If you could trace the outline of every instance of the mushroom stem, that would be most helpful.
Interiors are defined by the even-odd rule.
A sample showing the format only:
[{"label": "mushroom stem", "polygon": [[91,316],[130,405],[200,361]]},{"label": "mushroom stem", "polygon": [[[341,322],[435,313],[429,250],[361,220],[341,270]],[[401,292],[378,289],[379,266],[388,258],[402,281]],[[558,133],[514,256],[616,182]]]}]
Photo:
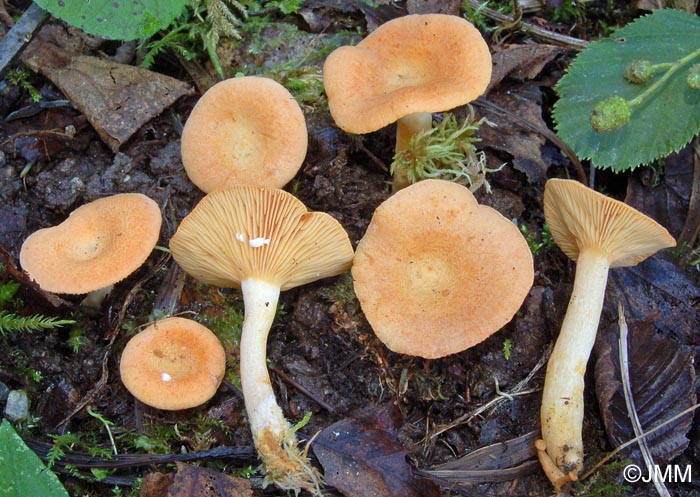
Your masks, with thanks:
[{"label": "mushroom stem", "polygon": [[542,433],[548,455],[564,473],[573,472],[578,475],[583,466],[583,444],[582,437],[584,376],[587,364],[595,339],[602,308],[610,263],[607,255],[600,250],[583,248],[579,254],[572,293],[560,333],[548,362],[545,380],[541,412]]},{"label": "mushroom stem", "polygon": [[[407,149],[411,138],[415,135],[432,128],[432,112],[416,112],[400,118],[397,123],[395,153],[401,152]],[[392,179],[392,187],[395,192],[409,185],[407,173],[404,169],[397,168],[394,172]]]},{"label": "mushroom stem", "polygon": [[309,464],[306,450],[300,450],[296,436],[276,400],[267,368],[266,357],[267,338],[274,319],[280,292],[280,286],[256,279],[248,279],[241,282],[241,287],[244,300],[245,314],[240,345],[240,378],[247,412],[256,448],[265,468],[267,480],[286,490],[298,491],[304,489],[319,495],[320,474]]}]

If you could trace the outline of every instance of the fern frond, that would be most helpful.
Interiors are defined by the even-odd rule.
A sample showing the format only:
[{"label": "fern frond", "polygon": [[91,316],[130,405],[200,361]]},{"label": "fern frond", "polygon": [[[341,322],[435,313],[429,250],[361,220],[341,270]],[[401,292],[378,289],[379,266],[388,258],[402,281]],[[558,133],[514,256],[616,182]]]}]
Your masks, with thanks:
[{"label": "fern frond", "polygon": [[236,27],[242,25],[242,21],[230,10],[229,6],[233,8],[244,19],[248,16],[244,6],[235,0],[209,0],[207,4],[207,16],[210,26],[207,36],[210,42],[214,47],[218,45],[219,37],[228,37],[238,39],[242,39]]},{"label": "fern frond", "polygon": [[28,332],[44,329],[50,329],[76,323],[72,320],[61,320],[52,317],[48,317],[38,314],[31,316],[19,316],[15,314],[4,311],[0,311],[0,334],[4,335],[9,332],[19,331]]}]

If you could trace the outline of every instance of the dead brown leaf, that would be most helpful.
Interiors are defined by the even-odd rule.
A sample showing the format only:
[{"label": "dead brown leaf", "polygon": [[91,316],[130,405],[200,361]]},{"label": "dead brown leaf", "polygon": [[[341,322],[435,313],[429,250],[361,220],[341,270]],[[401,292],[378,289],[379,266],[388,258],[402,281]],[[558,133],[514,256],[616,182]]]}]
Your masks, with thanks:
[{"label": "dead brown leaf", "polygon": [[407,12],[410,14],[420,14],[437,13],[453,15],[459,15],[461,2],[458,0],[407,0],[406,5]]},{"label": "dead brown leaf", "polygon": [[509,45],[498,48],[492,57],[493,68],[490,82],[486,94],[508,76],[519,81],[535,79],[540,73],[547,63],[563,52],[562,48],[556,46],[543,44],[530,44],[526,45]]},{"label": "dead brown leaf", "polygon": [[191,86],[179,80],[143,69],[68,51],[60,43],[61,38],[56,35],[52,26],[46,26],[28,46],[22,57],[23,62],[34,71],[40,72],[54,83],[86,117],[111,150],[115,152],[137,131],[146,123],[158,115],[182,96],[194,93]]},{"label": "dead brown leaf", "polygon": [[242,478],[229,476],[217,471],[189,464],[176,462],[177,471],[174,475],[166,475],[159,473],[154,473],[147,475],[141,488],[140,497],[253,497],[253,491],[249,480]]},{"label": "dead brown leaf", "polygon": [[396,431],[402,421],[397,408],[393,407],[377,409],[362,417],[344,419],[323,430],[316,438],[313,444],[313,450],[323,467],[326,481],[337,488],[346,497],[439,497],[440,493],[439,487],[430,481],[416,477],[406,460],[407,451],[397,440]]},{"label": "dead brown leaf", "polygon": [[524,84],[510,90],[492,92],[488,98],[488,106],[483,107],[482,114],[496,127],[481,126],[480,133],[482,140],[480,147],[484,148],[488,147],[512,155],[512,167],[526,174],[528,181],[536,184],[544,182],[549,165],[544,161],[541,150],[546,141],[544,135],[532,130],[537,129],[549,130],[542,116],[541,92],[537,86]]},{"label": "dead brown leaf", "polygon": [[489,445],[473,451],[460,458],[442,464],[420,473],[433,478],[446,484],[457,483],[461,484],[474,483],[488,483],[513,480],[517,478],[521,478],[538,470],[540,465],[536,458],[535,440],[540,437],[539,430],[510,440]]},{"label": "dead brown leaf", "polygon": [[[692,347],[680,345],[669,338],[658,333],[652,321],[648,319],[643,321],[628,320],[629,336],[628,340],[630,381],[634,402],[643,431],[648,431],[696,403],[696,395],[694,391],[695,375],[693,364],[694,352]],[[597,359],[595,367],[596,392],[607,433],[613,445],[617,446],[635,437],[623,394],[620,372],[618,330],[614,327],[597,343],[596,352]],[[692,425],[693,414],[688,414],[647,436],[647,443],[656,463],[663,464],[672,460],[687,448],[689,441],[686,436]],[[633,445],[626,449],[625,455],[639,464],[643,463],[637,446]]]}]

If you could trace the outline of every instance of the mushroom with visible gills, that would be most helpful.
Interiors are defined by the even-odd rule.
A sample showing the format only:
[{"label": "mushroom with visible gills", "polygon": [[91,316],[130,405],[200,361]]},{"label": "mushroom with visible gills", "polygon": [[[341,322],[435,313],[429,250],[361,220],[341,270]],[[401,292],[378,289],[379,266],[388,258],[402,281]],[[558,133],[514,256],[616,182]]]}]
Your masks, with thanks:
[{"label": "mushroom with visible gills", "polygon": [[[554,240],[563,252],[577,264],[572,293],[560,333],[548,362],[541,409],[542,434],[547,454],[564,473],[579,474],[583,465],[583,444],[582,437],[584,374],[595,339],[603,304],[609,268],[633,266],[661,249],[675,246],[675,241],[667,230],[650,218],[624,203],[605,196],[573,180],[551,179],[545,184],[544,201],[544,214]],[[563,482],[552,482],[559,487]]]},{"label": "mushroom with visible gills", "polygon": [[305,451],[299,450],[297,439],[276,401],[266,364],[266,341],[274,318],[280,291],[285,290],[323,278],[340,274],[350,268],[354,252],[347,234],[338,221],[326,213],[308,211],[301,201],[283,190],[241,185],[215,191],[207,195],[181,223],[170,243],[173,257],[188,274],[204,282],[222,287],[241,287],[245,310],[240,347],[240,377],[247,411],[255,444],[266,471],[266,481],[296,492],[303,488],[319,495],[320,474],[309,464]]},{"label": "mushroom with visible gills", "polygon": [[[346,132],[360,134],[378,130],[392,123],[397,122],[395,152],[400,152],[406,149],[412,136],[432,127],[432,112],[446,111],[473,101],[485,91],[490,81],[492,66],[490,51],[478,29],[461,17],[443,14],[414,14],[393,19],[381,25],[356,45],[339,47],[328,56],[323,67],[324,85],[331,114],[338,126]],[[406,175],[395,171],[393,181],[394,190],[408,186]]]}]

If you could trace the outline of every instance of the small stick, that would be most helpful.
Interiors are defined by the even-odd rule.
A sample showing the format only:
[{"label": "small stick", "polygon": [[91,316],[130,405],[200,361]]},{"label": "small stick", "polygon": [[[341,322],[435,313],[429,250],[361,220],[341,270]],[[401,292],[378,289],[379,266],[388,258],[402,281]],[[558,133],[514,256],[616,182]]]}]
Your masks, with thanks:
[{"label": "small stick", "polygon": [[330,413],[334,413],[336,410],[333,406],[318,398],[305,388],[285,373],[279,369],[275,367],[270,367],[270,370],[282,378],[283,380],[291,385],[301,393],[317,403],[327,411]]},{"label": "small stick", "polygon": [[21,51],[31,40],[35,33],[43,23],[49,14],[35,3],[31,3],[27,9],[17,22],[0,40],[0,73],[3,73]]}]

